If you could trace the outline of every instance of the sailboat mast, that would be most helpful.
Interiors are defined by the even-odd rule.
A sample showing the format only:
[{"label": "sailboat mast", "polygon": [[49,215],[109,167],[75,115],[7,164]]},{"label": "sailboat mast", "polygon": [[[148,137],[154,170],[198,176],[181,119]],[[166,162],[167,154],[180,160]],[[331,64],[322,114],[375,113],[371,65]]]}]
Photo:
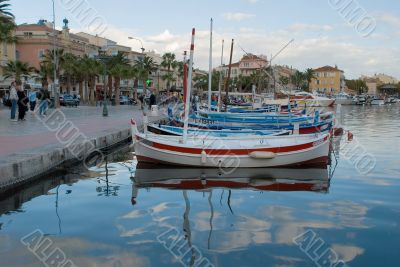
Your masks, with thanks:
[{"label": "sailboat mast", "polygon": [[185,107],[184,122],[183,137],[183,141],[185,144],[187,140],[188,124],[190,108],[190,101],[192,82],[193,62],[194,50],[194,46],[195,28],[193,28],[192,31],[191,43],[190,50],[189,69],[188,73],[187,86],[187,95],[185,101]]},{"label": "sailboat mast", "polygon": [[186,104],[187,90],[187,62],[186,58],[187,54],[187,51],[184,51],[184,58],[183,63],[184,61],[183,70],[183,95],[184,107],[184,111],[185,109]]},{"label": "sailboat mast", "polygon": [[210,40],[209,63],[209,67],[208,84],[208,109],[210,112],[211,108],[211,95],[212,71],[212,38],[213,24],[213,20],[211,17],[210,24]]},{"label": "sailboat mast", "polygon": [[223,61],[224,45],[224,40],[222,40],[222,44],[221,61],[221,68],[222,68],[220,72],[219,82],[219,86],[218,101],[218,106],[217,111],[220,112],[222,104],[221,101],[221,97],[222,91],[221,93],[222,87],[223,71]]},{"label": "sailboat mast", "polygon": [[230,57],[228,71],[228,75],[227,79],[225,83],[225,88],[226,92],[225,97],[225,112],[227,112],[228,100],[229,83],[230,81],[231,71],[232,57],[233,51],[234,39],[232,39],[231,46]]}]

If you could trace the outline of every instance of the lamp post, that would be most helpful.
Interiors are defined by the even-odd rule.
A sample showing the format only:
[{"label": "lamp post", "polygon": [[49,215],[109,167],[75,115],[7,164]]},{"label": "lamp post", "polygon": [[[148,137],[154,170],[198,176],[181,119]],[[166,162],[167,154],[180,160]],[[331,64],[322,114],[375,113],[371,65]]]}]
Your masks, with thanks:
[{"label": "lamp post", "polygon": [[56,86],[57,82],[57,62],[56,43],[56,37],[57,39],[56,33],[55,22],[56,24],[55,13],[55,2],[56,1],[52,0],[53,21],[53,51],[54,69],[53,74],[54,76],[52,89],[54,98],[54,105],[55,107],[59,107],[59,101],[58,94]]},{"label": "lamp post", "polygon": [[142,54],[144,54],[145,49],[144,49],[142,41],[140,39],[133,37],[128,37],[128,39],[132,40],[136,40],[140,42],[141,46]]},{"label": "lamp post", "polygon": [[[145,47],[144,49],[143,44],[141,40],[137,38],[133,37],[128,36],[130,37],[127,38],[130,40],[136,40],[140,42],[142,54],[144,57],[144,55]],[[145,92],[144,87],[144,83],[143,86],[143,92]],[[135,98],[137,102],[137,95],[135,95]],[[137,87],[139,87],[138,84]],[[137,92],[136,90],[135,92]]]},{"label": "lamp post", "polygon": [[106,84],[106,79],[107,67],[105,62],[104,61],[105,59],[109,59],[108,58],[107,56],[97,56],[96,58],[98,59],[103,66],[103,86],[104,96],[103,111],[102,113],[103,117],[107,117],[108,115],[107,101]]}]

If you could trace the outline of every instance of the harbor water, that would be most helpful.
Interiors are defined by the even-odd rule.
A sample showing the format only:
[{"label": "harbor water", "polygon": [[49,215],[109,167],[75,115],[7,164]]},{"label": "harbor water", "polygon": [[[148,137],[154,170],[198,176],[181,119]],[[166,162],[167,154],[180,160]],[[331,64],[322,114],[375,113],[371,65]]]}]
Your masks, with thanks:
[{"label": "harbor water", "polygon": [[108,156],[105,164],[88,170],[78,166],[49,175],[39,181],[0,196],[0,266],[136,266],[384,266],[400,266],[399,244],[400,240],[400,104],[385,106],[342,106],[337,118],[345,130],[349,130],[354,135],[351,142],[348,134],[334,140],[332,146],[331,165],[324,169],[257,169],[231,170],[156,168],[149,166],[138,166],[133,152],[127,147]]}]

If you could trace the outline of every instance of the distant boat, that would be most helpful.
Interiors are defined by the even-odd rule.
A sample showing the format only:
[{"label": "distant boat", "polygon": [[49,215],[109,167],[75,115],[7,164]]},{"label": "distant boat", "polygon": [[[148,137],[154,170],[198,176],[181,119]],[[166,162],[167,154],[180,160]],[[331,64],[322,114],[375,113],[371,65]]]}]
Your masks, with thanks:
[{"label": "distant boat", "polygon": [[347,105],[351,105],[352,103],[352,97],[348,94],[344,92],[342,92],[336,95],[335,96],[335,102],[336,104]]},{"label": "distant boat", "polygon": [[363,95],[356,95],[358,96],[354,96],[352,100],[352,104],[357,105],[362,105],[367,104],[367,97]]},{"label": "distant boat", "polygon": [[382,97],[374,97],[371,102],[371,105],[385,105],[385,99]]},{"label": "distant boat", "polygon": [[330,107],[334,105],[335,101],[335,99],[331,99],[327,97],[316,95],[306,92],[298,92],[293,95],[290,95],[290,99],[291,101],[295,100],[298,105],[303,105],[309,107]]}]

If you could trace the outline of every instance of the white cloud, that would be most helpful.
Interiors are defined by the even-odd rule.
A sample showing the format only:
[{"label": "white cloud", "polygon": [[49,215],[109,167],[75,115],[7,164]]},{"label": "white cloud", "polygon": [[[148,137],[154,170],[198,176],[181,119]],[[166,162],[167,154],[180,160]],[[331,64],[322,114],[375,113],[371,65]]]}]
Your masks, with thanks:
[{"label": "white cloud", "polygon": [[253,4],[257,3],[258,2],[260,1],[258,0],[246,0],[246,2]]},{"label": "white cloud", "polygon": [[297,31],[312,30],[318,30],[329,31],[333,30],[333,27],[329,25],[324,25],[310,24],[300,23],[296,23],[289,26],[289,30]]},{"label": "white cloud", "polygon": [[225,13],[222,15],[225,20],[232,21],[240,21],[254,17],[255,17],[255,14],[246,13],[236,12],[238,13],[227,12],[229,13]]},{"label": "white cloud", "polygon": [[[359,44],[348,36],[330,36],[326,34],[311,37],[299,32],[290,31],[290,29],[271,32],[255,28],[234,28],[223,31],[213,31],[213,66],[220,64],[221,48],[221,40],[225,39],[224,64],[228,63],[231,38],[235,39],[233,55],[233,62],[238,61],[244,53],[240,48],[241,47],[247,52],[267,55],[269,59],[271,54],[275,55],[290,39],[295,38],[294,42],[285,49],[279,56],[274,59],[274,64],[285,64],[301,70],[311,67],[318,67],[326,65],[335,65],[344,70],[347,78],[357,78],[362,74],[371,75],[379,71],[400,78],[400,70],[398,66],[400,62],[400,47],[388,45],[385,41],[378,44],[370,45],[366,43]],[[161,54],[168,52],[175,52],[177,60],[182,60],[184,50],[189,50],[191,34],[189,29],[184,34],[164,29],[158,34],[143,36],[135,35],[134,30],[126,29],[122,30],[110,25],[107,37],[123,45],[131,46],[136,51],[140,51],[140,43],[133,40],[128,40],[126,36],[135,36],[142,40],[146,51],[153,50]],[[196,68],[208,70],[209,44],[209,29],[196,29],[194,62]]]},{"label": "white cloud", "polygon": [[396,27],[400,27],[400,16],[398,16],[390,14],[383,14],[379,16],[378,19],[379,20],[386,23]]}]

